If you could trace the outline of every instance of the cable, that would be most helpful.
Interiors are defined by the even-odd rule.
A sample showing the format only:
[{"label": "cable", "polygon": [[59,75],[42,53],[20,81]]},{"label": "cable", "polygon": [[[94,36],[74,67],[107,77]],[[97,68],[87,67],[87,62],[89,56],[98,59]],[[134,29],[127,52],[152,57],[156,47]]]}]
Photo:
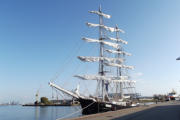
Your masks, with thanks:
[{"label": "cable", "polygon": [[[71,60],[72,61],[73,56],[74,58],[75,53],[77,53],[75,54],[79,53],[80,50],[84,44],[83,44],[80,42],[78,42],[78,46],[77,44],[75,51],[74,49],[75,52],[73,55],[71,53],[68,57],[68,60],[64,63],[59,71],[59,72],[56,73],[55,77],[50,80],[53,82],[61,75],[59,74],[62,74],[63,73],[69,64],[71,62],[72,64]],[[65,66],[66,66],[66,67],[65,68]]]},{"label": "cable", "polygon": [[94,100],[94,102],[83,108],[78,111],[75,112],[62,117],[55,120],[61,120],[68,117],[73,115],[74,114],[79,112],[87,108],[96,102]]}]

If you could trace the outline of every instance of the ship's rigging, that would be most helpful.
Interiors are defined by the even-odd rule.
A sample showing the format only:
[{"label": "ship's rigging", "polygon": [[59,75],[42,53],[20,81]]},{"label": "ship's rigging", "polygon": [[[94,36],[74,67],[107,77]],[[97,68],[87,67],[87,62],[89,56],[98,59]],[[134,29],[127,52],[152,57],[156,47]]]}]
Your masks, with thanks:
[{"label": "ship's rigging", "polygon": [[[131,88],[135,81],[129,79],[129,77],[124,71],[128,69],[134,69],[134,67],[133,66],[129,66],[124,64],[125,60],[125,56],[131,56],[131,54],[127,52],[124,51],[122,43],[123,44],[125,45],[129,43],[128,42],[124,40],[120,39],[120,33],[126,33],[116,25],[115,27],[109,27],[105,25],[104,24],[104,18],[110,19],[111,17],[110,15],[103,13],[100,6],[98,11],[90,11],[88,12],[94,14],[98,15],[99,19],[99,23],[98,24],[92,23],[86,23],[86,25],[90,27],[94,27],[99,29],[99,38],[97,39],[91,38],[87,38],[85,37],[81,39],[85,41],[86,42],[99,44],[99,56],[78,56],[78,59],[84,62],[99,62],[98,73],[95,75],[75,75],[73,76],[83,80],[97,80],[96,96],[89,96],[89,97],[82,95],[77,91],[73,92],[67,90],[51,82],[49,84],[50,86],[59,90],[77,99],[80,103],[82,107],[86,107],[87,106],[93,102],[95,102],[96,103],[92,105],[92,107],[85,109],[87,114],[91,112],[92,108],[96,112],[101,112],[111,110],[115,108],[119,108],[119,110],[122,106],[126,106],[130,105],[128,101],[124,101],[124,96],[123,92],[127,87],[127,89]],[[105,70],[109,68],[117,69],[115,73],[109,73]],[[107,32],[115,33],[115,38],[107,36]],[[112,87],[111,84],[114,88],[110,91],[109,88]],[[111,57],[107,56],[109,53]],[[111,96],[110,93],[115,95]],[[112,107],[107,107],[107,106],[111,106]]]}]

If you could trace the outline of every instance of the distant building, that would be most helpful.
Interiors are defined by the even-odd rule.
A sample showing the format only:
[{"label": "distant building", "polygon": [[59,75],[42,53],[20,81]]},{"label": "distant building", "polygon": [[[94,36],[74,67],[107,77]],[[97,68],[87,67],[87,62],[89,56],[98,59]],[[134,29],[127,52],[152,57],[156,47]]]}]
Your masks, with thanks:
[{"label": "distant building", "polygon": [[65,100],[50,100],[50,102],[52,102],[54,104],[61,104],[70,103],[68,104],[72,103],[72,100],[67,99]]}]

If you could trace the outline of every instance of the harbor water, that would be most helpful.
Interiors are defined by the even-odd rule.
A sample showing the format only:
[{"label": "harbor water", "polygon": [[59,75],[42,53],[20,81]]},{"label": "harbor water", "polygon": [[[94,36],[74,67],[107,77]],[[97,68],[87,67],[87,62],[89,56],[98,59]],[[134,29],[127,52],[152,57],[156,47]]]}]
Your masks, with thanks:
[{"label": "harbor water", "polygon": [[37,107],[25,107],[18,105],[14,106],[0,106],[0,120],[55,120],[59,118],[72,118],[77,117],[82,115],[80,110],[80,106],[55,106]]}]

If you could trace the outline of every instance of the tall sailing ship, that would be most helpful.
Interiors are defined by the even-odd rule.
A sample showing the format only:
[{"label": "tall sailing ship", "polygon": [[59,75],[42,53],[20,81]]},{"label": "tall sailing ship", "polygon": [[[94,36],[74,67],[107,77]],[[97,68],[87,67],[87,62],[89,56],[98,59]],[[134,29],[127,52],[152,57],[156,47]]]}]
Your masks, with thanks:
[{"label": "tall sailing ship", "polygon": [[[88,38],[83,38],[81,39],[89,43],[94,43],[99,44],[99,56],[97,57],[78,56],[78,60],[79,59],[84,62],[99,62],[98,71],[97,75],[77,75],[73,76],[83,80],[97,80],[96,93],[94,96],[86,96],[79,93],[78,88],[74,91],[67,90],[59,86],[54,83],[50,82],[49,85],[54,88],[74,98],[79,101],[82,108],[82,114],[91,114],[100,112],[104,112],[114,110],[116,110],[132,106],[132,96],[125,94],[125,91],[132,90],[134,86],[135,81],[131,80],[127,73],[128,68],[129,69],[133,69],[135,67],[125,65],[125,57],[127,56],[131,56],[131,54],[124,51],[123,48],[123,44],[127,44],[128,42],[123,40],[119,38],[120,33],[124,33],[124,32],[121,28],[120,30],[116,24],[115,27],[109,27],[105,25],[104,24],[104,18],[109,19],[111,18],[111,16],[107,14],[103,13],[100,6],[98,11],[89,11],[89,13],[95,14],[99,16],[99,24],[89,23],[87,23],[87,26],[91,27],[95,27],[99,29],[99,37],[98,39]],[[110,36],[106,34],[109,33],[115,33],[115,37],[108,37]],[[111,69],[114,69],[114,74]]]}]

